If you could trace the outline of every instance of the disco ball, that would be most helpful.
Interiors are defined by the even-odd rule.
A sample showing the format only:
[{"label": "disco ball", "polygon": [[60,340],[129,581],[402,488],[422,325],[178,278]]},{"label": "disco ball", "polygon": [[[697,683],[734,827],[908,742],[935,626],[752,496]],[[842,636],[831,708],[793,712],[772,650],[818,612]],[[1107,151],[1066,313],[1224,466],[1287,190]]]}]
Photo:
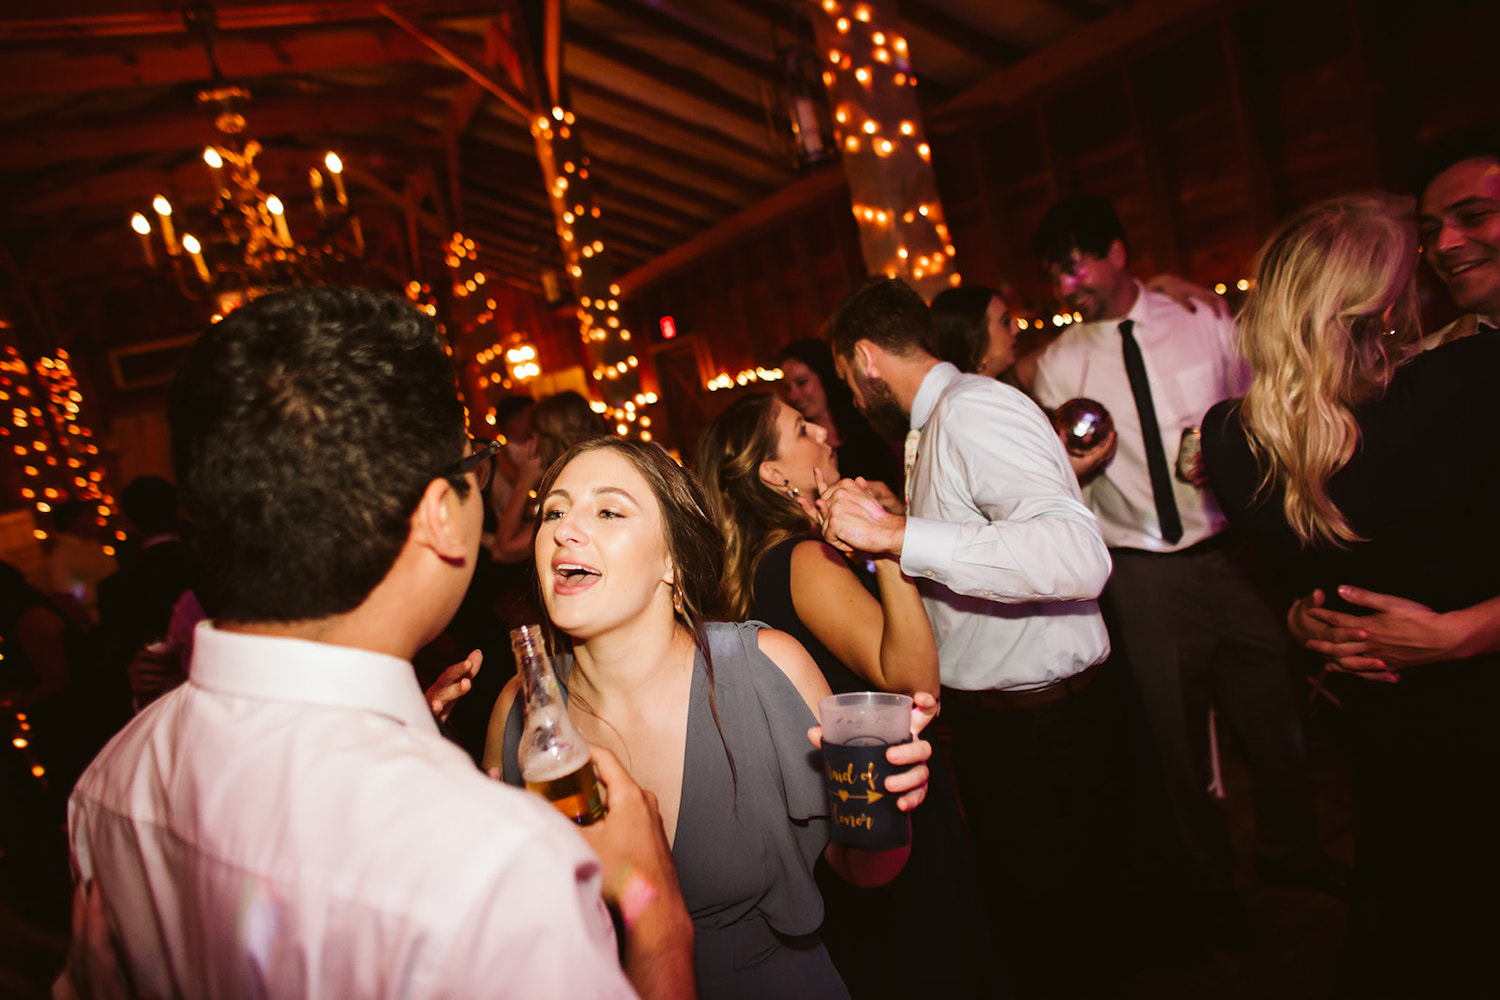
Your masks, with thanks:
[{"label": "disco ball", "polygon": [[1107,409],[1097,401],[1085,398],[1076,398],[1063,403],[1056,411],[1055,424],[1063,436],[1067,449],[1071,454],[1080,455],[1087,452],[1106,438],[1114,428],[1113,421]]}]

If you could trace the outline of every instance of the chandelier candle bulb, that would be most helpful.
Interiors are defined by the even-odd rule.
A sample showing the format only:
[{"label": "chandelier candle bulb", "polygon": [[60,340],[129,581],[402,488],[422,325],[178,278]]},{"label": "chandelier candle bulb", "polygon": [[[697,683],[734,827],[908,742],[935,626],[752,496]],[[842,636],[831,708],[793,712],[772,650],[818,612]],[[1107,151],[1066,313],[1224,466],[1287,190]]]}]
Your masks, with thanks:
[{"label": "chandelier candle bulb", "polygon": [[139,234],[143,250],[146,266],[155,267],[156,263],[150,237],[150,224],[143,214],[138,212],[133,215],[131,221],[132,228]]},{"label": "chandelier candle bulb", "polygon": [[277,239],[285,247],[292,247],[292,241],[285,218],[284,207],[278,196],[272,195],[267,198],[265,204],[267,209],[273,217],[273,222]]},{"label": "chandelier candle bulb", "polygon": [[211,276],[201,251],[201,246],[198,240],[191,234],[184,234],[182,238],[182,245],[192,260],[199,277],[206,284],[211,283]]},{"label": "chandelier candle bulb", "polygon": [[216,197],[224,188],[222,173],[223,159],[217,150],[213,146],[205,147],[203,158],[210,169]]},{"label": "chandelier candle bulb", "polygon": [[312,191],[314,204],[320,218],[326,220],[326,207],[323,197],[323,179],[320,171],[315,168],[309,168],[309,183]]},{"label": "chandelier candle bulb", "polygon": [[171,221],[172,207],[164,196],[158,194],[153,201],[153,208],[157,213],[160,220],[163,238],[168,254],[174,257],[179,253],[175,230]]},{"label": "chandelier candle bulb", "polygon": [[331,175],[337,200],[341,208],[348,209],[348,200],[342,176],[343,166],[341,159],[336,153],[330,151],[326,156],[324,161]]}]

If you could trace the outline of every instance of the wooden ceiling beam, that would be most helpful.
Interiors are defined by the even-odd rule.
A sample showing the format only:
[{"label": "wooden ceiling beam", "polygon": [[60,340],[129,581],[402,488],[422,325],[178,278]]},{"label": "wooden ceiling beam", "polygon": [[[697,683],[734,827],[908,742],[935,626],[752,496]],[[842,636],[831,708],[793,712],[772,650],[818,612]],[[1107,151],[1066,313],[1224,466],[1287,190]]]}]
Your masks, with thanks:
[{"label": "wooden ceiling beam", "polygon": [[[627,165],[607,159],[594,158],[591,170],[596,177],[620,187],[629,186],[632,190],[654,196],[658,200],[670,203],[685,203],[697,205],[707,209],[711,220],[734,213],[743,208],[744,204],[689,184],[680,183],[674,178],[670,179],[655,171]],[[622,179],[626,185],[619,184]]]},{"label": "wooden ceiling beam", "polygon": [[420,17],[409,18],[382,1],[374,6],[379,12],[461,72],[499,98],[525,121],[530,122],[537,111],[524,93],[517,89],[514,83],[485,68],[483,56],[471,42]]},{"label": "wooden ceiling beam", "polygon": [[575,97],[580,97],[606,104],[645,121],[692,132],[696,140],[730,155],[785,171],[789,170],[784,161],[770,153],[765,147],[753,145],[723,132],[703,128],[698,124],[675,117],[654,107],[641,103],[638,99],[607,86],[574,77],[570,81],[570,89]]},{"label": "wooden ceiling beam", "polygon": [[804,211],[848,185],[842,166],[834,165],[817,169],[789,187],[723,221],[709,230],[619,279],[622,295],[629,296],[699,260],[784,219]]},{"label": "wooden ceiling beam", "polygon": [[[16,134],[0,147],[0,169],[22,170],[43,168],[70,160],[101,159],[148,152],[197,150],[223,139],[210,114],[203,110],[137,117],[117,125],[61,128]],[[403,91],[396,94],[368,90],[351,93],[316,95],[258,103],[247,110],[248,134],[263,141],[265,137],[291,135],[318,130],[333,132],[374,127],[394,119],[441,116],[444,104]]]},{"label": "wooden ceiling beam", "polygon": [[[212,72],[202,48],[184,36],[167,45],[142,45],[123,52],[72,55],[56,50],[6,52],[0,63],[0,98],[23,98],[41,95],[68,95],[100,90],[210,82]],[[215,47],[215,56],[226,77],[244,83],[269,74],[307,73],[425,59],[431,55],[425,46],[397,29],[364,29],[313,31],[272,41],[223,39]]]},{"label": "wooden ceiling beam", "polygon": [[691,46],[712,58],[729,64],[762,80],[775,83],[778,76],[768,55],[758,57],[686,22],[658,5],[647,0],[596,0],[601,4],[614,10],[664,36]]},{"label": "wooden ceiling beam", "polygon": [[646,51],[606,37],[570,19],[567,23],[567,44],[585,50],[610,62],[645,75],[660,84],[714,106],[724,113],[763,127],[766,113],[758,102],[749,100],[713,79],[660,58]]},{"label": "wooden ceiling beam", "polygon": [[[187,34],[181,11],[173,9],[119,14],[93,13],[51,18],[5,18],[0,21],[0,41],[74,40],[84,38]],[[370,0],[322,0],[316,3],[221,5],[214,11],[219,31],[240,31],[254,29],[291,27],[347,21],[367,21],[373,18]],[[470,0],[407,0],[402,6],[428,16],[472,10],[475,4]]]},{"label": "wooden ceiling beam", "polygon": [[1029,54],[1028,50],[993,37],[965,21],[924,0],[901,0],[899,8],[902,21],[935,37],[940,41],[971,55],[992,66],[999,67],[1012,65]]},{"label": "wooden ceiling beam", "polygon": [[1216,8],[1227,6],[1239,0],[1136,0],[1132,4],[1087,25],[1068,36],[1065,43],[1052,44],[1011,67],[1000,70],[923,116],[930,134],[952,133],[969,125],[976,116],[992,116],[1082,73],[1099,72],[1137,46],[1160,43],[1161,33],[1177,30]]},{"label": "wooden ceiling beam", "polygon": [[728,185],[748,191],[755,197],[767,195],[781,186],[749,175],[724,162],[706,160],[675,147],[660,143],[634,132],[595,120],[589,120],[584,123],[584,134],[591,150],[600,142],[618,144],[642,156],[654,159],[671,168],[684,167],[708,179],[718,176]]}]

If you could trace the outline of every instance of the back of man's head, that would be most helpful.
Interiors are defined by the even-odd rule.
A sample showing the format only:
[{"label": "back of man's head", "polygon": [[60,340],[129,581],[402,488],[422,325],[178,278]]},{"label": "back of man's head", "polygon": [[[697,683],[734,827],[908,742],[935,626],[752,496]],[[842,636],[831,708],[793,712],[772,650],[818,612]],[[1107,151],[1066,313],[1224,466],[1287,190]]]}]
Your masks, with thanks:
[{"label": "back of man's head", "polygon": [[1435,178],[1452,167],[1467,160],[1493,160],[1500,164],[1500,126],[1485,126],[1461,130],[1436,141],[1422,151],[1415,162],[1411,174],[1412,190],[1420,199]]},{"label": "back of man's head", "polygon": [[202,599],[223,620],[242,623],[306,621],[346,612],[358,607],[389,571],[409,534],[410,518],[429,483],[463,456],[467,433],[451,365],[430,319],[402,301],[371,291],[322,287],[290,290],[258,299],[211,327],[197,341],[174,381],[169,404],[175,471],[198,537]]},{"label": "back of man's head", "polygon": [[178,527],[178,494],[175,486],[164,477],[148,475],[137,477],[129,482],[121,493],[121,508],[138,531],[147,537],[173,532]]},{"label": "back of man's head", "polygon": [[828,324],[828,337],[835,357],[851,358],[858,340],[868,340],[889,354],[907,357],[927,357],[926,345],[931,337],[932,322],[928,306],[918,293],[899,278],[875,277],[867,280],[839,304]]},{"label": "back of man's head", "polygon": [[1114,241],[1125,243],[1124,230],[1108,198],[1096,195],[1081,195],[1055,202],[1047,211],[1032,238],[1032,248],[1039,264],[1044,270],[1054,265],[1065,265],[1070,261],[1075,251],[1099,259],[1106,258]]}]

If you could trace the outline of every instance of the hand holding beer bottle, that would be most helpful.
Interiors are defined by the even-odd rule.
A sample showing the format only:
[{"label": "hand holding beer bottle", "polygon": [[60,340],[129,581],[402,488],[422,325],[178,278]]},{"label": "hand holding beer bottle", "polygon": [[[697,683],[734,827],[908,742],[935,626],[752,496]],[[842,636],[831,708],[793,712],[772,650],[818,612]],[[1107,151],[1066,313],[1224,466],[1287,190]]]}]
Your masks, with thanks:
[{"label": "hand holding beer bottle", "polygon": [[518,749],[518,764],[527,789],[539,793],[580,826],[587,826],[604,818],[607,811],[587,742],[571,722],[538,624],[511,630],[512,645],[525,698],[525,727]]}]

